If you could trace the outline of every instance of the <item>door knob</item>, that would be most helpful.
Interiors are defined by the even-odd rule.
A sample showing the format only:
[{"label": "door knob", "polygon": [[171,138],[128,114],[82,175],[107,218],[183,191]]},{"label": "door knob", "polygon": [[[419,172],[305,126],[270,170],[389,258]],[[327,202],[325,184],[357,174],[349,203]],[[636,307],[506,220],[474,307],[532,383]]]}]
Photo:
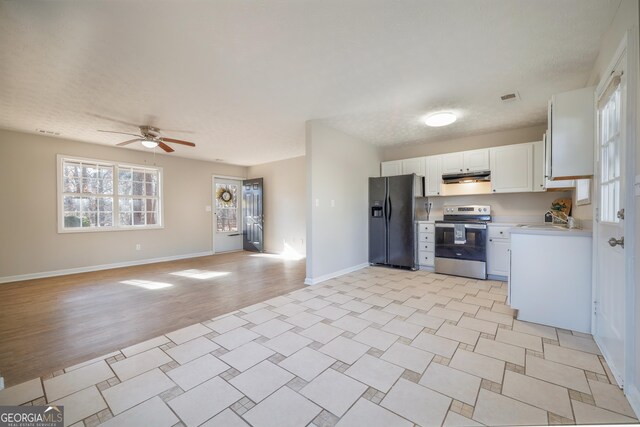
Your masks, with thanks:
[{"label": "door knob", "polygon": [[615,237],[611,237],[608,241],[609,245],[612,247],[614,247],[618,245],[624,248],[624,237],[619,238],[621,239],[616,239]]}]

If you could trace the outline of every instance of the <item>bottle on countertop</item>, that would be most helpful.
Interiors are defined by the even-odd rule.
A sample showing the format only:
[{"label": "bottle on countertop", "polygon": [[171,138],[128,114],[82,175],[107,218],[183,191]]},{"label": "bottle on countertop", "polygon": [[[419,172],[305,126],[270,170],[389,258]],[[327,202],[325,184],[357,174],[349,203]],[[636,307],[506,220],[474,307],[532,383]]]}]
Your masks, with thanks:
[{"label": "bottle on countertop", "polygon": [[545,212],[544,221],[546,223],[551,223],[553,220],[553,216],[550,211]]}]

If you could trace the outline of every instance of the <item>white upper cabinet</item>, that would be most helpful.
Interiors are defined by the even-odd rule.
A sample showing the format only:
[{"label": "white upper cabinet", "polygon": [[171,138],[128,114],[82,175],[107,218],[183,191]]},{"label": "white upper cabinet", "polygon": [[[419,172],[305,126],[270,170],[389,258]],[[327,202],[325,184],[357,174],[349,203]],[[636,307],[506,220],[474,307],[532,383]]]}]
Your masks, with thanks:
[{"label": "white upper cabinet", "polygon": [[550,179],[572,179],[580,177],[593,177],[594,169],[595,119],[594,87],[580,89],[554,95],[549,104],[549,113],[548,117],[549,123],[550,170],[546,171],[550,174]]},{"label": "white upper cabinet", "polygon": [[490,170],[490,149],[480,149],[478,150],[467,151],[463,152],[463,172],[473,172],[486,171]]},{"label": "white upper cabinet", "polygon": [[425,196],[436,196],[440,195],[441,191],[442,179],[442,173],[443,175],[441,164],[443,156],[427,156],[426,159],[426,171]]},{"label": "white upper cabinet", "polygon": [[426,157],[422,157],[416,158],[402,160],[402,174],[415,174],[422,177],[426,176]]},{"label": "white upper cabinet", "polygon": [[533,143],[533,192],[544,192],[546,188],[545,185],[545,152],[544,147],[545,141],[538,141]]},{"label": "white upper cabinet", "polygon": [[531,192],[533,188],[533,144],[529,143],[490,148],[491,166],[491,181],[492,191],[496,193],[525,192]]},{"label": "white upper cabinet", "polygon": [[464,169],[464,156],[462,152],[453,153],[447,154],[441,156],[441,168],[442,174],[449,174],[462,173]]},{"label": "white upper cabinet", "polygon": [[480,150],[475,150],[453,153],[442,155],[442,174],[451,174],[472,172],[485,171],[489,170],[490,160],[489,149],[478,149]]},{"label": "white upper cabinet", "polygon": [[402,175],[402,160],[391,161],[381,162],[381,177],[393,176]]}]

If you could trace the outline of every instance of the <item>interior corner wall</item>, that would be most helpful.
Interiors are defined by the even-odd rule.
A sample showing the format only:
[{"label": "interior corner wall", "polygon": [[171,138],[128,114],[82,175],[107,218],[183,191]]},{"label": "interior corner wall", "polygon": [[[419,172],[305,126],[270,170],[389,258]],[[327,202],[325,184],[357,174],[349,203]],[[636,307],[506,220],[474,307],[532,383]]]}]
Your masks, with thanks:
[{"label": "interior corner wall", "polygon": [[[2,205],[0,212],[0,282],[7,278],[58,272],[62,270],[81,269],[107,265],[141,262],[150,259],[179,257],[212,252],[212,212],[206,212],[205,207],[212,205],[212,175],[245,177],[247,172],[245,167],[188,159],[174,156],[121,148],[11,131],[0,130],[0,198]],[[57,233],[57,154],[102,160],[162,166],[164,182],[163,195],[164,229],[65,233]],[[136,244],[141,244],[141,250],[136,250]]]},{"label": "interior corner wall", "polygon": [[277,253],[292,250],[301,255],[306,254],[306,230],[305,226],[306,206],[306,160],[304,156],[248,167],[248,178],[264,178],[263,197],[265,222],[264,227],[265,232],[264,243],[266,252]]},{"label": "interior corner wall", "polygon": [[308,121],[307,125],[306,148],[307,173],[307,283],[312,284],[361,267],[368,262],[368,225],[367,218],[368,196],[368,177],[379,176],[380,149],[372,145],[314,121]]}]

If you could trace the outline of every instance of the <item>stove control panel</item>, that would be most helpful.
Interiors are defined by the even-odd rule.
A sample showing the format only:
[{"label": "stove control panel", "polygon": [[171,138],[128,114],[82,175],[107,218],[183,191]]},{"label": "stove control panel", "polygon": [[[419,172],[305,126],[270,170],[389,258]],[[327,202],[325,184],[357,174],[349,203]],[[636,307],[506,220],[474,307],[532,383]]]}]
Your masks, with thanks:
[{"label": "stove control panel", "polygon": [[491,210],[490,206],[486,205],[466,205],[464,206],[444,206],[444,215],[473,215],[475,216],[480,215],[491,215]]}]

